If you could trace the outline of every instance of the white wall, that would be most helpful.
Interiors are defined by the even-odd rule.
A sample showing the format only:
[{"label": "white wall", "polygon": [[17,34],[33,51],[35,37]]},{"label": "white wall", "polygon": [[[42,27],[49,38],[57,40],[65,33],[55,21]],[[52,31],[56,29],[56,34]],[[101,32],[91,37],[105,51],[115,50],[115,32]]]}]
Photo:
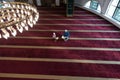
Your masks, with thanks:
[{"label": "white wall", "polygon": [[[101,13],[104,14],[107,8],[107,7],[109,4],[111,0],[98,0],[99,4],[100,3],[102,13],[101,11]],[[84,6],[86,2],[90,1],[88,0],[75,0],[75,4],[82,6]]]},{"label": "white wall", "polygon": [[106,11],[109,4],[111,0],[98,0],[100,4],[101,8],[101,9],[102,12],[100,13],[105,14]]},{"label": "white wall", "polygon": [[120,24],[116,22],[113,20],[112,20],[109,18],[105,16],[105,13],[109,4],[111,0],[98,0],[101,6],[101,13],[99,13],[95,11],[88,9],[82,6],[86,5],[84,4],[90,0],[75,0],[75,6],[77,6],[92,12],[102,17],[110,22],[115,25],[119,28],[120,28]]},{"label": "white wall", "polygon": [[14,2],[14,0],[9,0],[10,2]]},{"label": "white wall", "polygon": [[41,4],[41,0],[36,0],[38,6],[39,6],[43,5]]},{"label": "white wall", "polygon": [[[60,6],[60,0],[55,0],[55,2],[56,6]],[[41,0],[35,0],[37,1],[37,5],[39,6],[43,5],[41,3]]]}]

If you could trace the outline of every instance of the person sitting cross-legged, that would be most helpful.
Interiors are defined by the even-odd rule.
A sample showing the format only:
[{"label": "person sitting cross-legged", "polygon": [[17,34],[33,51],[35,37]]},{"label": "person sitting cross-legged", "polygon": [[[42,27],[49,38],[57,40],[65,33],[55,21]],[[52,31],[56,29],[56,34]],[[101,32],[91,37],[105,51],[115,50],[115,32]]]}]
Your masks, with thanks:
[{"label": "person sitting cross-legged", "polygon": [[58,36],[57,38],[55,31],[52,36],[52,37],[56,42],[59,38]]},{"label": "person sitting cross-legged", "polygon": [[65,41],[67,41],[69,39],[70,35],[69,31],[67,30],[65,30],[61,38]]}]

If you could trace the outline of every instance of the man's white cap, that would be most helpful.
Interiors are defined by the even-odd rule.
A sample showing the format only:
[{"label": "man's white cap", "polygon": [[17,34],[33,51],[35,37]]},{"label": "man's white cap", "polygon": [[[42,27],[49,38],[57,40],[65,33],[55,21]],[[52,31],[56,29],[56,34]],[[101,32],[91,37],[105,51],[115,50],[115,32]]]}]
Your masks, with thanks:
[{"label": "man's white cap", "polygon": [[66,32],[69,30],[65,29],[65,33]]}]

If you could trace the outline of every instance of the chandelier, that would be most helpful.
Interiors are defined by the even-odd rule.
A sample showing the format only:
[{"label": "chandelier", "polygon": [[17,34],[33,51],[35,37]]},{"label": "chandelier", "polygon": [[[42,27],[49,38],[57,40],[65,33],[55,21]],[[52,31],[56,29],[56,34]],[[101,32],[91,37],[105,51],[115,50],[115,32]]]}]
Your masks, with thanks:
[{"label": "chandelier", "polygon": [[15,36],[14,37],[17,35],[17,31],[18,32],[22,33],[24,30],[28,30],[31,26],[32,29],[33,25],[35,25],[39,18],[39,14],[35,6],[32,5],[27,3],[21,2],[6,2],[2,1],[4,2],[0,2],[0,38],[4,38],[7,39],[11,36]]}]

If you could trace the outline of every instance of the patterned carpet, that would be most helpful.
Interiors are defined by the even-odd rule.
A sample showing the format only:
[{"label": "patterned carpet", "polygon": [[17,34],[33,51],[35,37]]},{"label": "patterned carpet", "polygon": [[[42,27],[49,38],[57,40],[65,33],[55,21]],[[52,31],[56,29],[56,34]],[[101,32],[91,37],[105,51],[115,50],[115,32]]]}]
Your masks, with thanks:
[{"label": "patterned carpet", "polygon": [[[20,32],[16,37],[12,37],[7,40],[3,39],[0,39],[0,80],[119,80],[120,78],[120,33],[119,29],[107,21],[100,17],[94,14],[79,8],[75,8],[74,13],[74,17],[69,17],[68,19],[65,15],[65,11],[66,11],[64,7],[49,8],[47,7],[38,7],[40,15],[39,21],[38,22],[34,27],[29,29],[29,31],[25,31],[21,34]],[[60,38],[66,28],[68,30],[70,31],[70,39],[66,42]],[[52,33],[55,32],[60,39],[58,41],[54,41],[52,38]]]}]

